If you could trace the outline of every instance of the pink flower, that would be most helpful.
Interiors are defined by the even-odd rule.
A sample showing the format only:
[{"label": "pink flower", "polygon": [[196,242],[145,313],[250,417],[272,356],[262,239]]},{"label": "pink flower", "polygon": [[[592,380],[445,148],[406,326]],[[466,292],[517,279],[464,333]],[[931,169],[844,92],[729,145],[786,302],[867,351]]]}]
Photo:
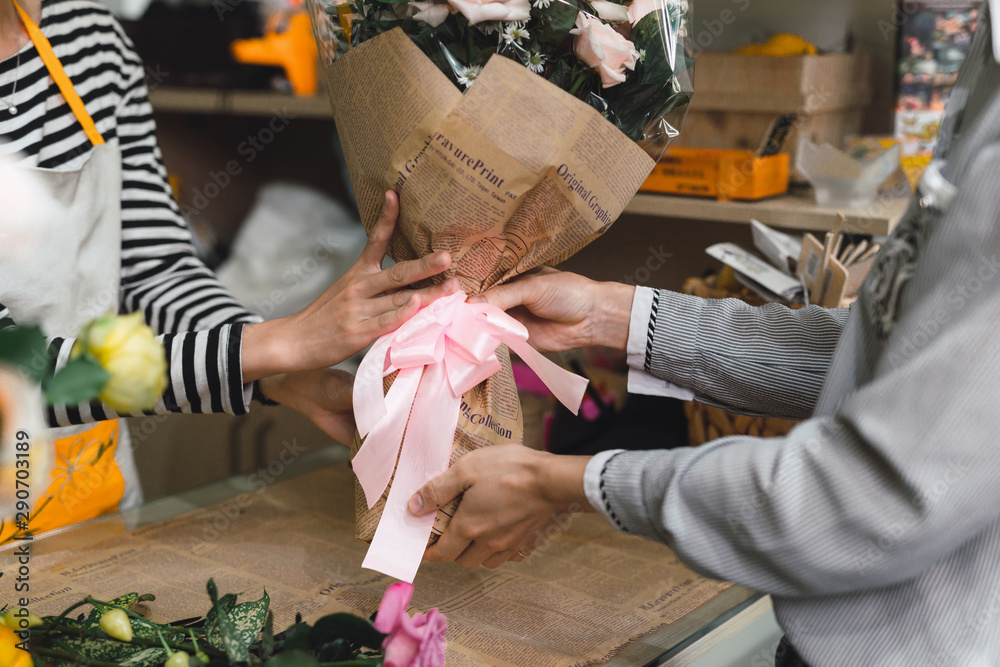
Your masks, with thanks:
[{"label": "pink flower", "polygon": [[467,18],[470,25],[486,21],[527,21],[530,17],[530,0],[447,0],[450,4]]},{"label": "pink flower", "polygon": [[411,583],[396,582],[387,589],[379,608],[373,626],[379,631],[388,635],[383,643],[385,667],[444,667],[445,660],[447,620],[437,609],[432,609],[426,614],[418,613],[411,618],[405,611],[414,591]]},{"label": "pink flower", "polygon": [[409,3],[415,12],[413,16],[414,19],[428,24],[433,27],[439,26],[449,15],[453,11],[450,6],[446,3],[418,0]]},{"label": "pink flower", "polygon": [[629,22],[634,26],[646,15],[658,9],[660,4],[659,0],[634,0],[629,4],[627,13]]},{"label": "pink flower", "polygon": [[591,5],[600,19],[612,23],[620,23],[629,20],[628,15],[628,9],[623,5],[605,0],[591,0]]},{"label": "pink flower", "polygon": [[625,81],[625,69],[634,69],[639,55],[632,43],[601,20],[580,12],[577,17],[576,26],[570,33],[576,35],[574,42],[574,52],[579,59],[599,73],[604,88],[616,85]]}]

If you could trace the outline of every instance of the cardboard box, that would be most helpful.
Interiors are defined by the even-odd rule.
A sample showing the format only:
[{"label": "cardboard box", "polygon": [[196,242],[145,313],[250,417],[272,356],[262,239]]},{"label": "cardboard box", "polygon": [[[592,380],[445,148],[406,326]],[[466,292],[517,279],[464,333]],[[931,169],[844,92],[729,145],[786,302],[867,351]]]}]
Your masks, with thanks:
[{"label": "cardboard box", "polygon": [[718,150],[683,148],[671,148],[655,167],[641,188],[642,191],[711,197],[721,200],[757,200],[785,193],[788,189],[789,169],[789,157],[786,152],[759,158],[751,151]]},{"label": "cardboard box", "polygon": [[799,137],[803,136],[817,144],[828,143],[840,149],[846,137],[860,133],[865,108],[871,100],[869,57],[865,54],[836,54],[780,57],[746,56],[722,53],[703,53],[697,59],[697,86],[682,130],[674,146],[754,150],[777,114],[796,113],[798,118],[786,145],[793,164]]}]

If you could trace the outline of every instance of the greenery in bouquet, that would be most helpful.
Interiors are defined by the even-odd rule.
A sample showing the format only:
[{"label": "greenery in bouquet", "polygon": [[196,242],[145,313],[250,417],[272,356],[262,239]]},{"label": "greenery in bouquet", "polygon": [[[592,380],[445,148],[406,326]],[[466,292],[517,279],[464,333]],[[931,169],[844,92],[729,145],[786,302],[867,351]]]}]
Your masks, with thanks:
[{"label": "greenery in bouquet", "polygon": [[[414,590],[411,584],[400,582],[390,585],[373,620],[342,612],[322,617],[311,625],[297,617],[294,625],[276,634],[267,591],[258,600],[239,602],[236,594],[219,595],[212,579],[206,584],[211,606],[205,616],[165,624],[155,623],[132,609],[136,604],[155,600],[155,596],[132,593],[105,602],[88,597],[55,616],[39,618],[18,607],[0,617],[0,664],[13,667],[62,667],[107,667],[121,665],[132,667],[433,667],[444,665],[447,621],[436,609],[410,617],[405,611]],[[91,611],[73,616],[73,612],[88,605]]]},{"label": "greenery in bouquet", "polygon": [[611,122],[636,142],[675,136],[677,132],[665,119],[674,111],[686,107],[691,95],[691,60],[687,46],[688,0],[432,0],[309,0],[325,9],[326,17],[313,12],[322,53],[328,61],[344,55],[351,47],[399,26],[453,82],[464,90],[471,86],[492,54],[511,58],[597,109]]}]

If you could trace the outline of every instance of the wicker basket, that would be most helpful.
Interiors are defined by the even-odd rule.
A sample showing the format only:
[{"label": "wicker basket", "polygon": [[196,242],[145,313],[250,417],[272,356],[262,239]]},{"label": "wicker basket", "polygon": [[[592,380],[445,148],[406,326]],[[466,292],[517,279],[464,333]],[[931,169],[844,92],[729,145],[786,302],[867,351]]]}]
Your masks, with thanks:
[{"label": "wicker basket", "polygon": [[[689,445],[694,446],[722,437],[733,435],[748,435],[764,437],[779,437],[788,433],[798,422],[793,420],[770,417],[753,417],[735,414],[720,408],[692,401],[685,404],[685,410],[688,420]],[[737,281],[729,268],[725,267],[722,273],[704,278],[688,278],[681,289],[684,293],[711,299],[736,297],[752,305],[763,305],[765,301]]]}]

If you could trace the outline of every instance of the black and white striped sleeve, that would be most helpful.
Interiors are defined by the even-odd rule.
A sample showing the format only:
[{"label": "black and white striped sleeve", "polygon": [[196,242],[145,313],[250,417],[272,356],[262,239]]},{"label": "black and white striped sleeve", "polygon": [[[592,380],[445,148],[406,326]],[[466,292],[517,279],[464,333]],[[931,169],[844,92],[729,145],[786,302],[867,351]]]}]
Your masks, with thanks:
[{"label": "black and white striped sleeve", "polygon": [[[813,306],[795,311],[776,303],[754,308],[737,299],[712,300],[673,292],[639,287],[634,299],[628,346],[631,374],[646,374],[690,391],[689,397],[736,412],[800,419],[811,415],[838,342],[849,315],[849,309],[828,310]],[[664,395],[681,395],[675,391]]]},{"label": "black and white striped sleeve", "polygon": [[[260,321],[239,304],[196,255],[190,231],[173,198],[155,135],[155,125],[144,79],[145,69],[120,25],[106,8],[88,0],[47,0],[43,7],[42,27],[106,142],[118,139],[122,161],[120,294],[94,295],[88,302],[79,305],[87,319],[100,316],[117,306],[124,313],[140,311],[164,344],[169,366],[169,384],[154,412],[223,412],[239,414],[247,412],[251,387],[242,383],[241,341],[244,324]],[[32,123],[34,107],[43,108],[59,90],[44,75],[44,65],[32,62],[35,87],[23,92],[24,112],[2,120],[0,133],[27,166],[53,168],[80,163],[91,147],[67,104],[43,112],[46,124]],[[117,417],[109,407],[94,403],[76,406],[52,406],[48,414],[51,425],[69,425]],[[49,340],[49,355],[59,368],[68,360],[74,339],[54,338]],[[0,307],[0,317],[18,315]],[[12,77],[13,73],[0,70],[0,75]]]}]

